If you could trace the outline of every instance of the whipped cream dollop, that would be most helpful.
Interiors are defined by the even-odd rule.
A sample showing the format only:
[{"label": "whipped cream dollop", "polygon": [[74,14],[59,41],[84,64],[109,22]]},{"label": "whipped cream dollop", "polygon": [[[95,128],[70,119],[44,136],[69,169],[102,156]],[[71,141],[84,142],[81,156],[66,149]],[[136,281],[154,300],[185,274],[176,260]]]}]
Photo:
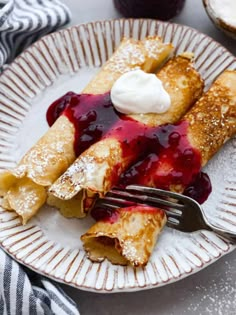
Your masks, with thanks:
[{"label": "whipped cream dollop", "polygon": [[114,84],[111,90],[111,100],[116,110],[122,113],[127,114],[157,113],[163,113],[167,111],[171,104],[171,100],[169,95],[164,88],[161,80],[157,78],[156,74],[148,74],[141,70],[134,70],[126,73],[121,76]]},{"label": "whipped cream dollop", "polygon": [[233,26],[236,27],[236,0],[210,0],[209,3],[216,16],[224,21],[228,24]]}]

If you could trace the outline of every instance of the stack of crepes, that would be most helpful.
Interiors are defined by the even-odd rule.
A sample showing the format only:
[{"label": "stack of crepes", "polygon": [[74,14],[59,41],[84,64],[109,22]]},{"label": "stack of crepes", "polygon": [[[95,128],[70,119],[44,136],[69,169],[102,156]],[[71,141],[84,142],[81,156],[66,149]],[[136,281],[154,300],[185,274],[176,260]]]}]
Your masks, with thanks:
[{"label": "stack of crepes", "polygon": [[[149,37],[140,41],[124,39],[114,54],[84,90],[83,93],[101,94],[109,91],[116,80],[124,73],[138,68],[148,72],[155,72],[170,96],[171,105],[167,112],[160,114],[117,115],[117,119],[111,121],[105,132],[77,156],[74,141],[75,126],[63,112],[50,129],[23,158],[15,169],[1,173],[0,185],[4,209],[17,211],[25,224],[46,201],[60,209],[63,214],[69,217],[83,217],[90,211],[97,196],[103,197],[113,186],[121,184],[121,178],[126,182],[158,187],[159,181],[168,178],[161,188],[182,192],[193,180],[207,162],[236,131],[236,71],[226,71],[213,83],[211,88],[203,95],[203,81],[194,67],[192,57],[186,53],[172,58],[163,65],[173,51],[172,45],[162,43],[161,38]],[[81,238],[91,260],[100,261],[107,257],[112,263],[140,266],[146,265],[155,245],[157,238],[166,222],[164,210],[138,205],[131,208],[117,209],[111,219],[102,219],[95,223]],[[185,177],[173,176],[178,165],[185,162],[194,169]],[[164,140],[162,134],[167,134],[172,129],[171,136],[175,148],[167,152],[165,146],[159,146]],[[143,176],[136,177],[133,170],[145,170]],[[146,134],[152,130],[148,146],[141,142],[147,139]],[[194,165],[188,163],[193,157]],[[171,158],[177,154],[177,159]],[[86,114],[86,109],[82,114]]]}]

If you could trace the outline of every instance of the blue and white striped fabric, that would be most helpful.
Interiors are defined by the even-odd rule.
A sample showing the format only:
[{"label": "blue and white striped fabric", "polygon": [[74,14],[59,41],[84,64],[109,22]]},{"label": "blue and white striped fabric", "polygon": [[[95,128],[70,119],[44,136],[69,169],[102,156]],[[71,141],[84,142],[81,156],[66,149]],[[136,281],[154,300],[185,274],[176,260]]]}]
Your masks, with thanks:
[{"label": "blue and white striped fabric", "polygon": [[[60,315],[78,315],[79,313],[75,303],[62,291],[58,285],[53,282],[18,264],[0,248],[0,315],[49,315],[53,314]],[[29,45],[43,35],[55,30],[69,22],[70,18],[70,11],[59,0],[0,0],[0,71],[6,63],[10,63],[14,58],[18,54]]]},{"label": "blue and white striped fabric", "polygon": [[61,315],[79,315],[79,312],[74,302],[67,296],[65,294],[58,285],[39,275],[21,266],[13,260],[0,248],[0,315],[54,315],[52,314]]},{"label": "blue and white striped fabric", "polygon": [[66,6],[57,0],[0,0],[0,68],[6,63],[10,63],[14,58],[19,53],[30,44],[43,35],[55,30],[69,22],[70,18],[70,13]]}]

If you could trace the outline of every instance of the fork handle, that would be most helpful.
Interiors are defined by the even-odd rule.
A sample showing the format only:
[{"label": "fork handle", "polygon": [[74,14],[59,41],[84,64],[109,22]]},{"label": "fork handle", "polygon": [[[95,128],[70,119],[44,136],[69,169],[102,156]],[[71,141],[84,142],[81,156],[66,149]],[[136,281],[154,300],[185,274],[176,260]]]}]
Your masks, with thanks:
[{"label": "fork handle", "polygon": [[214,232],[223,238],[229,241],[234,244],[236,244],[236,233],[231,232],[220,228],[210,223],[208,223],[209,228],[211,229],[208,229]]}]

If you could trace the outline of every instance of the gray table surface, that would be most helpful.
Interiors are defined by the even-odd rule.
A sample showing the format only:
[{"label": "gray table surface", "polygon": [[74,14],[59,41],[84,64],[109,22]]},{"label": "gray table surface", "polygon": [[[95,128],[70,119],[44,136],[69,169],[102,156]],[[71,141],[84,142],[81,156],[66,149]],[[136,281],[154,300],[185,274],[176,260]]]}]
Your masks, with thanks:
[{"label": "gray table surface", "polygon": [[[130,315],[152,315],[156,314],[165,315],[199,314],[227,315],[236,314],[236,251],[234,251],[198,273],[175,283],[159,288],[146,291],[142,291],[129,293],[101,294],[87,292],[72,288],[62,284],[63,289],[77,302],[82,315],[106,315],[110,314],[115,315],[121,314]],[[186,0],[186,4],[181,14],[172,21],[193,27],[215,39],[236,55],[236,41],[229,38],[216,29],[208,18],[203,8],[201,0]],[[98,20],[110,19],[120,17],[119,13],[115,10],[112,0],[63,0],[64,3],[68,5],[72,12],[72,18],[71,25]]]}]

